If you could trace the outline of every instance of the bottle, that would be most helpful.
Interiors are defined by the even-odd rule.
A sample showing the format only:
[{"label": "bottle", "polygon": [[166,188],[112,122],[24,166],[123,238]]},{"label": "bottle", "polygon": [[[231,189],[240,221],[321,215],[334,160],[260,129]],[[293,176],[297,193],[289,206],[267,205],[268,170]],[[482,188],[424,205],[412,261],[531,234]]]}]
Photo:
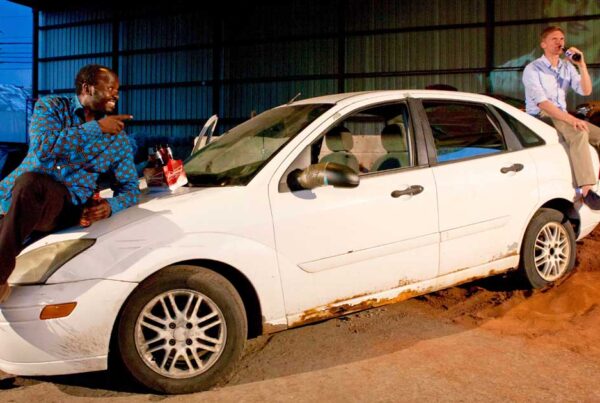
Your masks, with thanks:
[{"label": "bottle", "polygon": [[148,157],[147,162],[146,168],[153,168],[157,166],[155,151],[153,147],[148,147],[147,152]]},{"label": "bottle", "polygon": [[[98,205],[101,201],[102,199],[100,195],[100,190],[98,186],[96,186],[96,187],[93,194],[91,198],[86,204],[86,205],[90,207]],[[81,226],[86,227],[90,226],[91,225],[91,221],[87,218],[81,217],[79,222]]]},{"label": "bottle", "polygon": [[158,144],[155,148],[155,154],[156,167],[161,167],[165,165],[165,162],[160,151],[160,147]]},{"label": "bottle", "polygon": [[97,187],[96,187],[94,192],[92,198],[93,205],[97,205],[102,198],[101,199],[100,193],[100,189]]},{"label": "bottle", "polygon": [[166,147],[164,144],[160,144],[159,147],[159,152],[161,156],[162,163],[163,167],[165,165],[167,165],[169,158],[168,152]]},{"label": "bottle", "polygon": [[568,48],[564,47],[562,49],[566,57],[570,58],[571,59],[576,62],[579,62],[581,59],[581,54],[574,52],[570,51]]},{"label": "bottle", "polygon": [[168,143],[166,145],[167,152],[169,159],[173,159],[173,156],[172,151]]}]

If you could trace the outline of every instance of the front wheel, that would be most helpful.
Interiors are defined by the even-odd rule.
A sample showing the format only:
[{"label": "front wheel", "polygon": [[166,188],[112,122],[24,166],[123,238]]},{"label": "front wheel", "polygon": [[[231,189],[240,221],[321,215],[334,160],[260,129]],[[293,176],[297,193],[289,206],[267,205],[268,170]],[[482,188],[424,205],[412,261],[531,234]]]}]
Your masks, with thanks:
[{"label": "front wheel", "polygon": [[155,391],[166,393],[189,393],[207,389],[229,373],[242,353],[247,335],[247,323],[243,302],[232,284],[222,276],[208,269],[192,266],[179,265],[165,268],[140,284],[125,303],[118,324],[118,349],[123,366],[141,384]]},{"label": "front wheel", "polygon": [[538,211],[531,221],[526,231],[523,243],[521,269],[526,279],[533,288],[542,288],[566,277],[574,268],[576,251],[575,234],[572,226],[563,213],[556,210],[543,208]]}]

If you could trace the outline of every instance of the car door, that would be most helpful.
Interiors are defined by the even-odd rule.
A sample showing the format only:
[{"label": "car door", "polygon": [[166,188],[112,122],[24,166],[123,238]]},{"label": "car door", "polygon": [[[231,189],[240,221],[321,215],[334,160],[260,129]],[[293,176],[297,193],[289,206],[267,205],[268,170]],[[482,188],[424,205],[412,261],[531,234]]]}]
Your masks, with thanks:
[{"label": "car door", "polygon": [[482,103],[446,100],[422,100],[422,106],[427,117],[425,126],[433,146],[429,160],[434,161],[433,172],[437,186],[440,230],[440,276],[493,262],[491,270],[517,266],[521,238],[529,217],[538,200],[536,168],[530,155],[507,130],[503,130],[500,116],[490,107]]},{"label": "car door", "polygon": [[[397,103],[369,108],[365,102],[340,112],[341,118],[333,125],[321,128],[312,138],[316,138],[298,154],[291,157],[270,184],[270,197],[282,283],[288,318],[313,308],[336,302],[408,285],[435,277],[438,269],[438,224],[436,191],[433,174],[429,167],[415,165],[413,126],[410,121],[407,104]],[[312,190],[290,191],[285,185],[286,173],[296,168],[304,168],[311,164],[324,161],[345,163],[360,170],[360,184],[354,188],[321,187]],[[386,150],[381,143],[381,131],[392,125],[398,137],[395,145],[387,145],[392,151]],[[386,160],[387,156],[395,152],[391,162]]]}]

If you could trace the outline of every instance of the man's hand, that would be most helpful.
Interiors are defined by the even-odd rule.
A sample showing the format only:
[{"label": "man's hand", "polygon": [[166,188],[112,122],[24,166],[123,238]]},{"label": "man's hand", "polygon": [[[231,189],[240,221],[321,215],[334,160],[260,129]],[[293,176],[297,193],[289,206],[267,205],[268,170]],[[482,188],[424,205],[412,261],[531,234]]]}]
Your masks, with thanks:
[{"label": "man's hand", "polygon": [[586,96],[591,95],[593,90],[591,78],[586,64],[583,52],[578,49],[574,47],[571,47],[567,50],[574,53],[578,53],[581,57],[579,61],[574,61],[570,56],[569,61],[578,67],[579,73],[581,77],[580,86],[581,84],[581,90],[580,94]]},{"label": "man's hand", "polygon": [[106,218],[110,216],[112,211],[109,203],[105,199],[101,199],[95,202],[96,204],[89,206],[84,207],[80,220],[80,225],[85,227],[89,226],[94,222]]},{"label": "man's hand", "polygon": [[578,49],[574,47],[571,47],[567,50],[573,54],[579,54],[581,57],[579,61],[577,61],[573,60],[572,56],[568,58],[570,62],[571,62],[576,65],[585,65],[584,57],[583,52]]},{"label": "man's hand", "polygon": [[133,116],[124,114],[125,115],[113,115],[107,116],[97,121],[103,133],[113,135],[120,133],[124,128],[124,121],[129,120],[133,118]]},{"label": "man's hand", "polygon": [[585,131],[589,132],[588,124],[586,121],[579,119],[572,115],[567,112],[561,110],[555,105],[551,101],[546,100],[539,103],[538,107],[548,116],[555,119],[561,120],[573,126],[574,129],[578,131]]},{"label": "man's hand", "polygon": [[575,130],[580,131],[584,131],[589,132],[589,130],[588,123],[585,121],[577,118],[569,114],[570,118],[570,119],[566,122],[572,125]]}]

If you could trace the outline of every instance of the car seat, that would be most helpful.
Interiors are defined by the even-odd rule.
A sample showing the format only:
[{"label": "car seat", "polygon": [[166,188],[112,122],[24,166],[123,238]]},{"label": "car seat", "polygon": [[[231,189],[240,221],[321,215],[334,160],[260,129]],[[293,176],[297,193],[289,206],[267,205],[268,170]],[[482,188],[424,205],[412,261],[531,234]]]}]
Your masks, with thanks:
[{"label": "car seat", "polygon": [[399,168],[404,166],[408,166],[409,162],[409,158],[406,143],[406,138],[404,126],[402,123],[396,123],[385,126],[381,133],[381,142],[383,147],[387,152],[386,154],[375,160],[371,168],[371,171],[380,171]]},{"label": "car seat", "polygon": [[326,155],[320,159],[320,163],[328,162],[332,162],[347,166],[358,173],[359,171],[359,163],[357,158],[350,151],[353,146],[353,142],[352,135],[347,128],[340,126],[336,126],[327,133],[325,137],[327,148],[332,151],[331,153]]}]

